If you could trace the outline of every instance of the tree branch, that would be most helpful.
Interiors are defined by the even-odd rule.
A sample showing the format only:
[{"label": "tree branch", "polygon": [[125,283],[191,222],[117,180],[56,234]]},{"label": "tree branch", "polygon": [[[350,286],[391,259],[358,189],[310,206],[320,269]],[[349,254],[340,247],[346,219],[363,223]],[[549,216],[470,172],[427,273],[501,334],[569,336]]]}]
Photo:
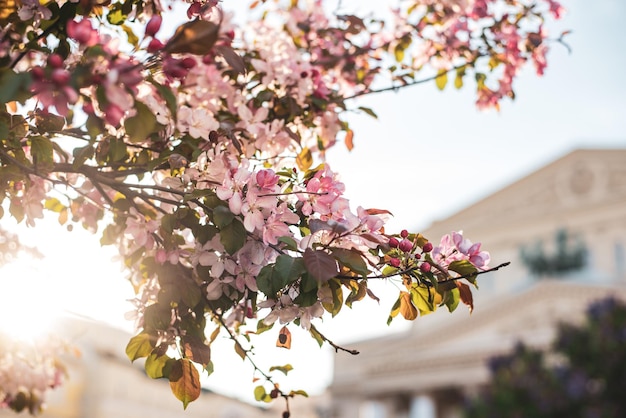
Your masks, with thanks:
[{"label": "tree branch", "polygon": [[326,342],[334,348],[336,353],[340,351],[343,351],[348,353],[352,355],[358,355],[360,351],[353,349],[348,349],[338,345],[329,339],[325,336],[312,324],[311,323],[310,327],[312,331],[316,333]]}]

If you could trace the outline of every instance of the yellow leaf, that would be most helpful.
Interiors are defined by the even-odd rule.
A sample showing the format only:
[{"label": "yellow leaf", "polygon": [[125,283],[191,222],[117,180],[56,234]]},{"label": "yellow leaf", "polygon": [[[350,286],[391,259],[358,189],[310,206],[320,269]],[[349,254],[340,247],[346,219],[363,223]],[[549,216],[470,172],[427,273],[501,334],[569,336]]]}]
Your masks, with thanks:
[{"label": "yellow leaf", "polygon": [[435,80],[436,85],[439,90],[444,90],[445,87],[448,81],[447,71],[445,70],[440,70]]},{"label": "yellow leaf", "polygon": [[308,148],[303,148],[303,149],[298,155],[296,159],[296,162],[298,166],[301,171],[305,171],[309,169],[312,165],[313,164],[313,160],[311,152]]}]

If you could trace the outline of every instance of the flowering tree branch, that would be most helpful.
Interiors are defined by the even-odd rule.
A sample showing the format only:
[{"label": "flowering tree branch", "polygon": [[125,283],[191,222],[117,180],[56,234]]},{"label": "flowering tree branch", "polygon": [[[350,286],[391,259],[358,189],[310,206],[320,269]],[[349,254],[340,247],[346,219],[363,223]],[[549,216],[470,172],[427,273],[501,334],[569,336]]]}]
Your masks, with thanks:
[{"label": "flowering tree branch", "polygon": [[[290,326],[301,325],[319,342],[327,342],[337,351],[356,352],[339,346],[317,331],[314,322],[368,296],[377,299],[368,287],[369,280],[396,276],[404,285],[387,321],[401,315],[410,321],[444,306],[452,312],[460,302],[473,308],[469,285],[477,275],[504,267],[489,268],[490,254],[455,231],[434,242],[406,230],[392,234],[383,228],[391,213],[380,209],[351,208],[339,177],[324,160],[325,153],[343,140],[349,150],[354,144],[346,114],[360,96],[433,81],[442,90],[451,78],[457,89],[472,78],[478,108],[493,108],[514,95],[513,82],[521,68],[532,63],[540,76],[547,64],[547,17],[560,18],[561,6],[554,0],[403,1],[388,20],[328,13],[321,0],[293,1],[285,8],[274,2],[252,2],[263,17],[241,26],[214,1],[187,0],[187,18],[170,38],[159,33],[174,0],[114,0],[98,6],[90,2],[21,0],[0,9],[0,147],[0,217],[9,216],[34,227],[46,211],[57,213],[61,225],[79,225],[100,235],[101,244],[117,246],[136,294],[136,334],[125,349],[131,361],[145,357],[148,376],[169,379],[174,394],[186,406],[201,394],[198,366],[208,374],[214,362],[205,330],[211,323],[227,331],[237,350],[273,387],[268,394],[261,384],[254,396],[263,403],[304,393],[283,390],[269,373],[260,370],[238,341],[269,330],[279,320],[278,343],[287,348]],[[0,386],[0,404],[18,410],[27,407],[36,412],[40,401],[31,395],[40,389],[26,386],[19,402],[16,393]],[[373,115],[373,110],[356,107]]]}]

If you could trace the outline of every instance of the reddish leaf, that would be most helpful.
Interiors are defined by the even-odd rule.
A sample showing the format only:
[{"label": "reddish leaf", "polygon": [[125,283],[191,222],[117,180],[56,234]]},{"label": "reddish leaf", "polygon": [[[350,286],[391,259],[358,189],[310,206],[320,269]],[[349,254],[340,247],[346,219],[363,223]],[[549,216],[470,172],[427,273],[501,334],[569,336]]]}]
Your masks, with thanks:
[{"label": "reddish leaf", "polygon": [[241,56],[236,53],[231,47],[224,45],[220,45],[216,47],[217,52],[221,55],[234,71],[240,74],[245,74],[246,70],[245,63]]},{"label": "reddish leaf", "polygon": [[314,250],[307,248],[303,256],[306,269],[315,279],[321,282],[325,282],[334,277],[339,273],[339,271],[336,260],[331,256],[325,252],[320,250]]},{"label": "reddish leaf", "polygon": [[470,313],[472,313],[473,309],[473,296],[470,288],[468,285],[457,280],[456,283],[458,290],[459,288],[460,297],[461,301],[468,306]]},{"label": "reddish leaf", "polygon": [[209,21],[197,20],[186,23],[178,27],[173,37],[167,43],[164,48],[164,51],[172,54],[177,53],[188,53],[198,55],[206,55],[211,51],[218,38],[219,25]]}]

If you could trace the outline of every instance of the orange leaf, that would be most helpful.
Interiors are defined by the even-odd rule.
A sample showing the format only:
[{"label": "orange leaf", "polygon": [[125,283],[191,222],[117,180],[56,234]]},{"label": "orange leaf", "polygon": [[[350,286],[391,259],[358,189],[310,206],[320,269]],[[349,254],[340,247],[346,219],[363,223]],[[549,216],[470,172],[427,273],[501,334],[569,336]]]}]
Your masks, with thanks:
[{"label": "orange leaf", "polygon": [[200,396],[201,390],[200,379],[199,374],[193,363],[189,359],[183,358],[176,362],[171,371],[169,377],[171,390],[176,397],[178,399],[182,402],[185,409],[189,403],[194,401]]},{"label": "orange leaf", "polygon": [[410,293],[406,292],[401,292],[400,297],[400,312],[404,318],[408,320],[412,320],[416,319],[418,315],[418,311],[416,307],[412,304],[411,299]]},{"label": "orange leaf", "polygon": [[287,327],[288,326],[283,326],[280,331],[279,334],[276,344],[277,347],[282,347],[288,349],[292,348],[291,347],[291,334]]},{"label": "orange leaf", "polygon": [[351,129],[346,132],[345,141],[346,146],[349,152],[350,151],[354,148],[354,146],[353,140],[354,134],[353,130],[351,130]]}]

